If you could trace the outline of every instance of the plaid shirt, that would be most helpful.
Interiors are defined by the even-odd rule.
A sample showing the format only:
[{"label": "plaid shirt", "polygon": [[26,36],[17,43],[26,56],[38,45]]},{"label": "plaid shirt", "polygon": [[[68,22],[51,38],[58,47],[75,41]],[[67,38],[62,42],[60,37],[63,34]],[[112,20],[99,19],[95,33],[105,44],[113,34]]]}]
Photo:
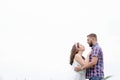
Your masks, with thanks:
[{"label": "plaid shirt", "polygon": [[86,79],[88,79],[94,76],[102,77],[103,79],[104,75],[104,70],[103,72],[104,67],[103,58],[103,54],[102,50],[98,44],[96,44],[92,46],[92,51],[89,57],[89,60],[91,63],[92,57],[98,57],[98,60],[96,65],[92,66],[92,67],[87,69],[86,72]]}]

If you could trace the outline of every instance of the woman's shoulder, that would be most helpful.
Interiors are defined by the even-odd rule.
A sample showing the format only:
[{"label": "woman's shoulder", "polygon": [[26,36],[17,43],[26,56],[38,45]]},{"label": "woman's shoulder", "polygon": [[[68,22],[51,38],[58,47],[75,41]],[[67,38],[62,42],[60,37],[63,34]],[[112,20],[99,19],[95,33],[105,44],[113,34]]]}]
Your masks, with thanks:
[{"label": "woman's shoulder", "polygon": [[77,54],[75,56],[76,61],[77,60],[81,59],[85,60],[85,57],[81,55]]},{"label": "woman's shoulder", "polygon": [[75,57],[75,59],[82,57],[78,54],[76,54]]},{"label": "woman's shoulder", "polygon": [[83,58],[84,57],[78,54],[75,55],[75,60],[78,60]]}]

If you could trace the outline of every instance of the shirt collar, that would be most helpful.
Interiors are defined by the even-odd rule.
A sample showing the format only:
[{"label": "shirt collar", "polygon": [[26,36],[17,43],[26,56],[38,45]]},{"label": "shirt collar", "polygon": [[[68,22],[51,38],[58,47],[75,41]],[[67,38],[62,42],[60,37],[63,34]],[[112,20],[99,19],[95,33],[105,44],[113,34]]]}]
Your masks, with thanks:
[{"label": "shirt collar", "polygon": [[97,43],[93,45],[92,48],[92,49],[99,44]]}]

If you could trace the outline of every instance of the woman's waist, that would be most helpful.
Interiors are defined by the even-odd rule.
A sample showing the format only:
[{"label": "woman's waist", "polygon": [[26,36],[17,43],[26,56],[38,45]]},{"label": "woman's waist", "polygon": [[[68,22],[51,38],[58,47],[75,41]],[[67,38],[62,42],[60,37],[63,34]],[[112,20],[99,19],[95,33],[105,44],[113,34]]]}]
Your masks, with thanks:
[{"label": "woman's waist", "polygon": [[85,74],[86,72],[86,70],[82,70],[77,72],[77,71],[74,70],[74,66],[72,69],[75,74]]}]

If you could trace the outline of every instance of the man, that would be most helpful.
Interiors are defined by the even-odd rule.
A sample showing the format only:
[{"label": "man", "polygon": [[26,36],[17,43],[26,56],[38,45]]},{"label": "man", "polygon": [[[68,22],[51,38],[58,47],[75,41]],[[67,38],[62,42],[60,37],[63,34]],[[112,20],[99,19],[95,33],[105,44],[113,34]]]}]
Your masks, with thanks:
[{"label": "man", "polygon": [[93,33],[92,33],[88,35],[87,38],[87,42],[91,48],[92,50],[90,54],[89,53],[89,58],[88,62],[83,65],[85,66],[79,67],[81,66],[75,67],[75,71],[79,71],[85,69],[86,69],[86,79],[93,80],[103,80],[104,78],[104,73],[103,68],[104,70],[103,58],[103,54],[102,50],[97,42],[97,35]]}]

